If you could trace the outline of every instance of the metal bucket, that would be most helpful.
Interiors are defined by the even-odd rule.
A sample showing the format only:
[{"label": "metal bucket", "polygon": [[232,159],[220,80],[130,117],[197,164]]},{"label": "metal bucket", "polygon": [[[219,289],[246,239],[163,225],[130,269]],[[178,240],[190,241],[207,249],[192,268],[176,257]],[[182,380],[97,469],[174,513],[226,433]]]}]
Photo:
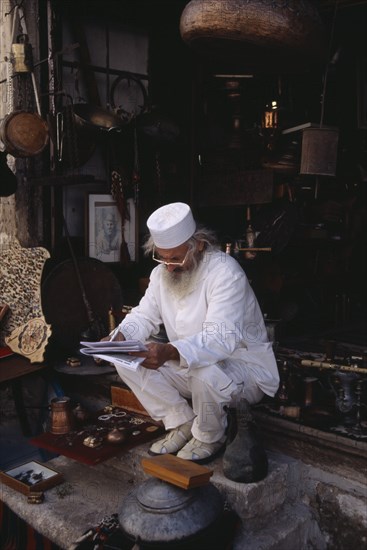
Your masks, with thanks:
[{"label": "metal bucket", "polygon": [[315,127],[313,128],[306,128],[303,130],[301,159],[300,174],[309,175],[317,175],[336,176],[337,159],[338,139],[339,133],[338,129],[329,127]]}]

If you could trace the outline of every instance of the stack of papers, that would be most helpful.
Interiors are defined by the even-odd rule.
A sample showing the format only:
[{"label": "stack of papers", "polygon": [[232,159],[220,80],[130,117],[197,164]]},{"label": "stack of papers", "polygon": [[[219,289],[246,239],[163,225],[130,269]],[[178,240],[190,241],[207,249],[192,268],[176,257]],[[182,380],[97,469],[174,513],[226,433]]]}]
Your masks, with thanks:
[{"label": "stack of papers", "polygon": [[114,341],[80,342],[81,346],[80,352],[85,355],[101,359],[117,366],[122,366],[132,370],[136,370],[139,364],[144,361],[145,357],[137,357],[128,355],[129,352],[147,351],[147,349],[141,341],[137,340],[128,340],[126,341]]}]

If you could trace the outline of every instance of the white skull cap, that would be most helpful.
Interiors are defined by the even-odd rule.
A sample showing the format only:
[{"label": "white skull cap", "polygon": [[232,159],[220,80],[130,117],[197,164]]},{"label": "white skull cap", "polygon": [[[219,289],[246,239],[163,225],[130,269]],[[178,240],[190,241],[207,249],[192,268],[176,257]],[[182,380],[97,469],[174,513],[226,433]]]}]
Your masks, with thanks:
[{"label": "white skull cap", "polygon": [[194,233],[196,229],[196,225],[190,208],[186,203],[177,202],[165,205],[159,208],[151,214],[147,221],[147,225],[154,243],[156,247],[164,249],[174,248],[186,242]]}]

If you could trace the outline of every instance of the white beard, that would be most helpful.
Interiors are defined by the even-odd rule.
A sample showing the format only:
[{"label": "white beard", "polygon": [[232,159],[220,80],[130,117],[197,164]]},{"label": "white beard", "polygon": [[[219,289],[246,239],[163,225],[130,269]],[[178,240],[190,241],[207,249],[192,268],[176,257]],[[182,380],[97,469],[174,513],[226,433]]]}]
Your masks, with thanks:
[{"label": "white beard", "polygon": [[162,279],[164,284],[171,295],[177,299],[180,299],[184,297],[191,291],[195,284],[197,276],[198,271],[198,267],[194,267],[193,269],[187,270],[180,272],[170,272],[166,269],[163,270]]}]

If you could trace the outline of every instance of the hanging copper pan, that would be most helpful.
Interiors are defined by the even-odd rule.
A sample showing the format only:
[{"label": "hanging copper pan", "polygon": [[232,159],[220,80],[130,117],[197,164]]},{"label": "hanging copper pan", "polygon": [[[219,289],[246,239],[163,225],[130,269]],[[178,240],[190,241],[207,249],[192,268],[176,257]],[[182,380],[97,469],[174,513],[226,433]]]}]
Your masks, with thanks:
[{"label": "hanging copper pan", "polygon": [[36,113],[19,110],[6,115],[1,124],[0,131],[0,137],[5,147],[6,152],[15,157],[29,157],[37,155],[45,148],[49,140],[48,124]]}]

